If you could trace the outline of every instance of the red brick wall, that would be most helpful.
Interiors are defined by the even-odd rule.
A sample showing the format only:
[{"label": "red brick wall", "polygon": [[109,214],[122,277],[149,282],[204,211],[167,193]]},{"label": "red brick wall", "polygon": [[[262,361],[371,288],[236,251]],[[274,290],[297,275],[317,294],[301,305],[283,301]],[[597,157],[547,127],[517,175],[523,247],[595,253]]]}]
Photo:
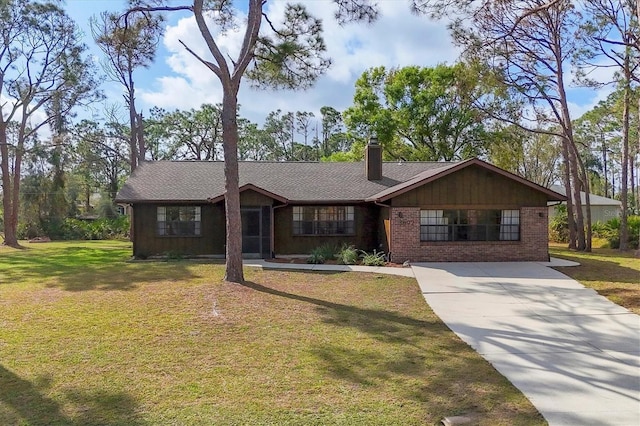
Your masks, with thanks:
[{"label": "red brick wall", "polygon": [[420,242],[420,209],[416,207],[399,207],[391,209],[391,254],[393,262],[403,262],[407,260],[414,262],[481,261],[548,261],[548,242],[547,217],[548,211],[547,207],[521,207],[520,212],[520,241],[466,242]]}]

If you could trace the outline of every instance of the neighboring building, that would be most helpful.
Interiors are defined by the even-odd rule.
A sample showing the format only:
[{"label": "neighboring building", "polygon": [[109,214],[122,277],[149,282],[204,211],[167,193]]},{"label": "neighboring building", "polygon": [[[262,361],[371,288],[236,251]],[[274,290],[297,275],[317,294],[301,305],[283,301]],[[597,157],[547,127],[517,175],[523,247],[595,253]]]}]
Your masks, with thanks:
[{"label": "neighboring building", "polygon": [[[589,194],[590,200],[592,223],[600,222],[604,223],[613,218],[620,217],[622,210],[622,205],[621,201],[592,194]],[[553,191],[566,196],[566,192],[564,187],[557,185],[552,185],[550,189]],[[580,195],[583,213],[586,218],[586,200],[585,193],[581,191]],[[550,219],[554,217],[556,213],[557,202],[549,206],[549,217]],[[566,202],[561,203],[566,205]]]},{"label": "neighboring building", "polygon": [[[564,196],[478,159],[455,162],[419,162],[383,163],[381,146],[368,144],[365,163],[249,162],[239,163],[243,250],[244,256],[267,258],[277,256],[303,255],[325,243],[340,245],[346,243],[367,251],[375,249],[389,253],[392,261],[543,261],[548,259],[548,203],[566,200]],[[141,163],[116,197],[117,202],[132,205],[133,253],[137,258],[174,253],[193,256],[225,256],[224,162],[175,161]]]}]

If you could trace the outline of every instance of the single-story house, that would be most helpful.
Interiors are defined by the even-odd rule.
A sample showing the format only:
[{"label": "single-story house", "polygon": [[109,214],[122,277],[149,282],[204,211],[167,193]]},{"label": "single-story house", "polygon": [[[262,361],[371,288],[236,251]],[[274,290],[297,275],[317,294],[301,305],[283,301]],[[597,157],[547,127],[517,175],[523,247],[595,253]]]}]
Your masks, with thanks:
[{"label": "single-story house", "polygon": [[[622,205],[621,201],[593,194],[589,194],[590,202],[590,207],[592,223],[600,222],[604,223],[614,218],[620,217],[622,213]],[[552,185],[550,189],[553,191],[566,196],[566,191],[564,187],[559,185]],[[580,195],[583,213],[586,218],[586,197],[585,192],[580,191]],[[556,205],[559,203],[553,203],[553,205],[549,205],[549,219],[553,218],[556,214]],[[566,205],[566,202],[561,203]]]},{"label": "single-story house", "polygon": [[[243,254],[247,257],[269,257],[304,255],[324,243],[340,245],[345,243],[367,251],[375,249],[389,254],[391,261],[548,261],[548,203],[566,200],[564,196],[478,159],[453,162],[382,162],[382,148],[374,142],[367,146],[365,163],[297,162],[239,162]],[[189,256],[225,256],[224,162],[195,161],[160,161],[141,163],[117,195],[116,202],[131,205],[133,250],[134,257],[143,257],[173,253]]]}]

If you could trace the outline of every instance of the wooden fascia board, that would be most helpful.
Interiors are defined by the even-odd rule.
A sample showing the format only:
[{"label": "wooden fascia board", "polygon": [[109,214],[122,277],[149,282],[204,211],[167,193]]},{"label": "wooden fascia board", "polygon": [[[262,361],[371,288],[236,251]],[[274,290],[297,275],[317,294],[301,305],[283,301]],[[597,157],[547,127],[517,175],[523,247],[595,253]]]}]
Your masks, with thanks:
[{"label": "wooden fascia board", "polygon": [[[289,202],[286,198],[279,195],[263,189],[253,184],[244,184],[239,189],[241,193],[247,190],[252,190],[260,194],[268,197],[280,202],[285,203],[285,204]],[[224,200],[225,196],[226,195],[222,194],[208,199],[206,200],[211,203],[216,203],[220,201]]]}]

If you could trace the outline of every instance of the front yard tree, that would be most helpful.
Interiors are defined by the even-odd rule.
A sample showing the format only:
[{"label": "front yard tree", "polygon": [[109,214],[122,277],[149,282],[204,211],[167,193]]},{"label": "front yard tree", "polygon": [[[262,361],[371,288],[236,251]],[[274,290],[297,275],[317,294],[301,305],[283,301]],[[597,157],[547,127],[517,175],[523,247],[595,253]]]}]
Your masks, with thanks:
[{"label": "front yard tree", "polygon": [[590,210],[587,206],[586,225],[581,202],[581,190],[587,194],[586,202],[589,206],[588,187],[585,170],[574,139],[573,128],[566,89],[568,78],[567,72],[573,54],[578,48],[575,33],[580,18],[570,0],[529,0],[521,2],[482,2],[483,7],[474,9],[467,26],[461,19],[454,26],[454,36],[457,42],[465,48],[466,55],[496,68],[502,75],[502,80],[523,103],[529,106],[531,113],[518,120],[508,117],[503,118],[508,122],[534,132],[544,128],[544,132],[557,137],[562,143],[562,154],[564,161],[563,178],[568,197],[567,207],[569,219],[570,247],[589,251],[591,242],[590,233]]},{"label": "front yard tree", "polygon": [[395,159],[430,161],[448,161],[464,159],[485,154],[489,139],[485,123],[489,118],[475,105],[489,90],[470,65],[460,63],[453,66],[441,65],[431,68],[413,66],[389,70],[379,67],[368,70],[357,80],[353,106],[344,112],[346,126],[351,132],[365,138],[371,133],[375,133],[389,156]]},{"label": "front yard tree", "polygon": [[329,67],[330,61],[322,56],[326,49],[321,35],[322,29],[321,22],[308,14],[304,6],[287,4],[283,22],[277,23],[268,18],[264,9],[265,0],[247,0],[243,40],[239,52],[235,58],[222,51],[214,36],[211,25],[215,25],[223,32],[240,25],[239,20],[235,19],[236,12],[231,1],[221,0],[207,1],[195,0],[188,5],[174,6],[167,1],[139,2],[123,17],[125,22],[132,20],[139,13],[178,11],[191,11],[211,56],[206,59],[185,44],[185,48],[219,79],[223,89],[222,112],[223,146],[225,165],[226,257],[225,280],[238,283],[243,282],[241,225],[238,165],[238,125],[237,118],[238,102],[237,98],[242,79],[245,75],[261,87],[294,88],[309,86]]},{"label": "front yard tree", "polygon": [[[85,46],[81,44],[78,30],[74,22],[54,3],[23,0],[0,1],[0,98],[0,148],[2,180],[4,224],[4,244],[18,248],[17,231],[21,170],[27,142],[43,127],[52,123],[56,118],[67,116],[74,106],[96,93],[90,65],[82,56]],[[13,122],[17,127],[13,143],[8,137],[8,130]]]},{"label": "front yard tree", "polygon": [[[585,45],[578,57],[582,66],[587,73],[597,67],[614,67],[619,71],[615,74],[622,91],[622,129],[622,157],[621,198],[622,208],[620,224],[620,250],[626,250],[628,246],[628,193],[629,173],[633,183],[633,159],[630,154],[630,135],[632,84],[634,80],[640,82],[637,72],[640,58],[640,51],[633,49],[638,38],[637,25],[634,21],[636,9],[629,1],[623,0],[614,1],[610,0],[589,0],[584,3],[585,11],[589,14],[589,18],[582,27]],[[593,82],[594,85],[611,82]]]},{"label": "front yard tree", "polygon": [[130,168],[132,173],[139,163],[145,160],[146,154],[146,148],[143,135],[143,123],[142,114],[137,111],[135,101],[135,88],[134,71],[139,68],[145,68],[151,65],[155,57],[156,49],[162,34],[162,15],[150,16],[146,14],[130,19],[125,22],[119,19],[120,15],[116,13],[104,12],[99,17],[91,20],[91,26],[94,38],[97,44],[106,56],[104,68],[108,76],[114,81],[123,85],[125,89],[124,99],[129,113],[129,132]]}]

